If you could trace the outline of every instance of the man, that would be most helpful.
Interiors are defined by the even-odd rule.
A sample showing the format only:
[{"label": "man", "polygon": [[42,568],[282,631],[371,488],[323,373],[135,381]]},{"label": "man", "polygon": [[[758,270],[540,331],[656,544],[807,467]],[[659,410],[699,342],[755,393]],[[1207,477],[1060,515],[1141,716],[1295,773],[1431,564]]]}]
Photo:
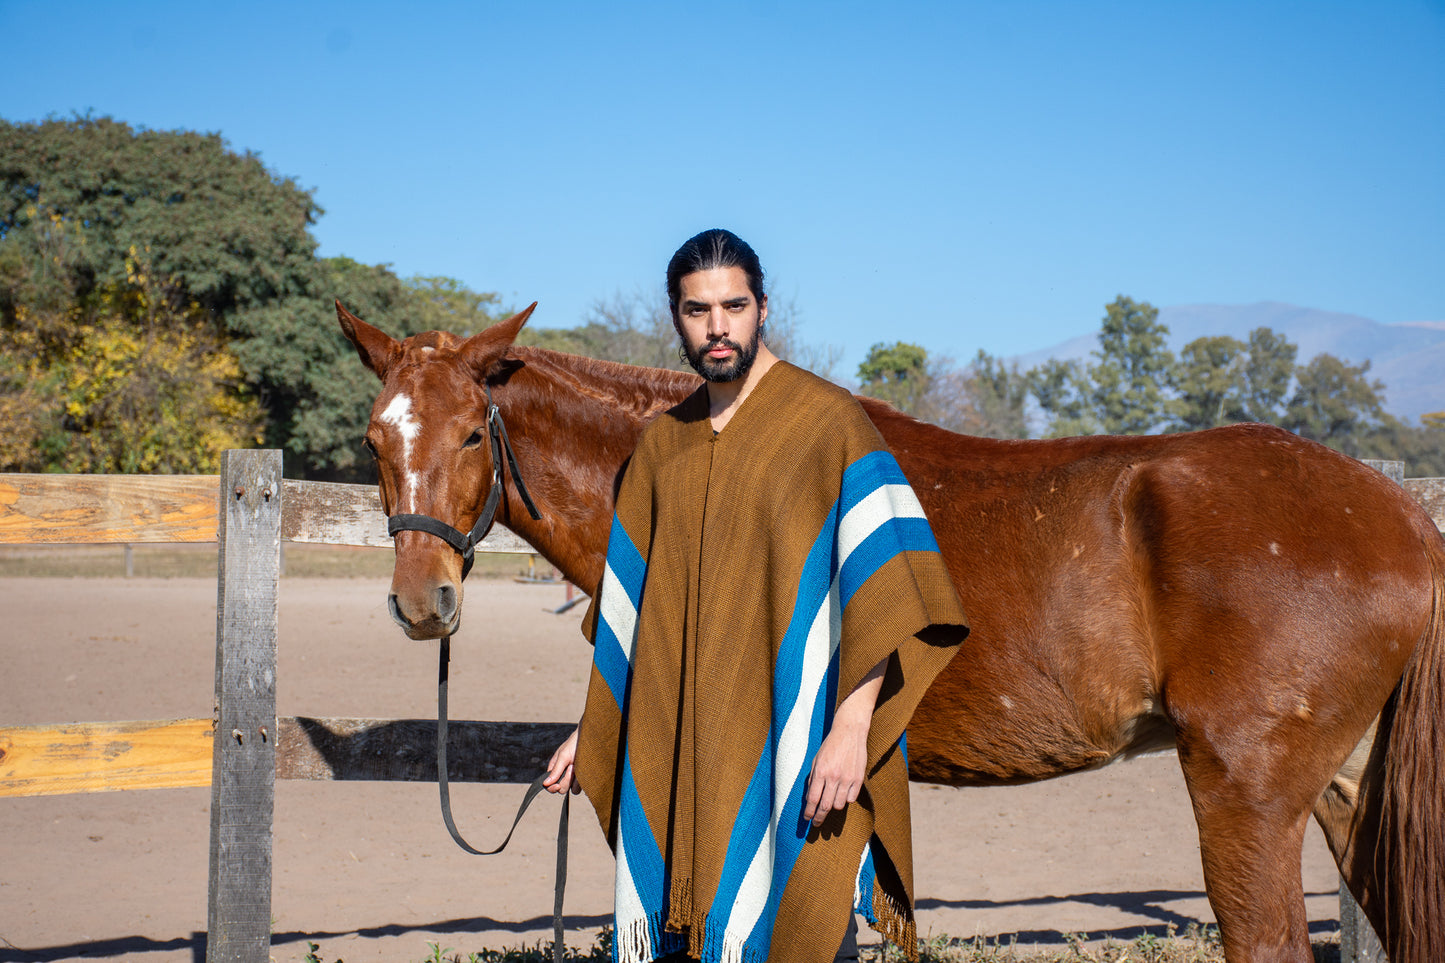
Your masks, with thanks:
[{"label": "man", "polygon": [[705,385],[647,427],[621,479],[604,578],[583,625],[596,650],[583,722],[549,763],[551,790],[582,784],[617,856],[615,956],[626,963],[677,954],[712,961],[828,961],[852,931],[851,906],[913,956],[916,946],[911,897],[911,847],[904,729],[920,697],[968,629],[919,502],[860,405],[847,392],[776,358],[762,338],[767,312],[762,270],[752,249],[729,231],[712,230],[685,242],[668,267],[669,301],[685,353]]}]

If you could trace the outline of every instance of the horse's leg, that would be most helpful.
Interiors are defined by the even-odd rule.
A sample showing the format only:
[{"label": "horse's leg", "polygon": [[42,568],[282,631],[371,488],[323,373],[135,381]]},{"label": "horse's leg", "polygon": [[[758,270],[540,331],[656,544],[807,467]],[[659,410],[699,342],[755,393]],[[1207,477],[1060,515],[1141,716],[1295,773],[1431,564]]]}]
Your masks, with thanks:
[{"label": "horse's leg", "polygon": [[[1376,870],[1376,861],[1382,830],[1381,824],[1386,740],[1377,738],[1379,719],[1372,725],[1315,803],[1314,814],[1343,879],[1378,934],[1384,931],[1384,908],[1387,904],[1383,880]],[[1386,709],[1393,716],[1393,706]]]},{"label": "horse's leg", "polygon": [[1300,872],[1302,843],[1312,801],[1298,790],[1299,781],[1282,774],[1290,760],[1260,758],[1263,754],[1240,753],[1240,745],[1220,746],[1186,728],[1179,733],[1179,756],[1197,820],[1207,895],[1217,918],[1228,963],[1312,963]]}]

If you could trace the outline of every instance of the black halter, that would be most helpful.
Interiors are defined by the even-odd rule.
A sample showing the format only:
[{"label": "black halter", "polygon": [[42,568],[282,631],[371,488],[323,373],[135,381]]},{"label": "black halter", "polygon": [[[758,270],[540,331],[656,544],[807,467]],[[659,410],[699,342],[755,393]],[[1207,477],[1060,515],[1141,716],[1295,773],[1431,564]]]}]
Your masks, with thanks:
[{"label": "black halter", "polygon": [[463,559],[462,579],[466,577],[473,565],[475,546],[483,541],[493,526],[502,495],[503,481],[502,466],[504,455],[519,495],[533,520],[540,520],[541,516],[534,504],[522,479],[516,458],[509,441],[500,411],[491,398],[489,386],[483,382],[488,405],[486,422],[492,457],[492,482],[490,491],[481,514],[470,532],[466,534],[446,523],[427,515],[403,513],[390,516],[388,520],[388,534],[393,537],[400,531],[411,530],[429,533],[447,542]]}]

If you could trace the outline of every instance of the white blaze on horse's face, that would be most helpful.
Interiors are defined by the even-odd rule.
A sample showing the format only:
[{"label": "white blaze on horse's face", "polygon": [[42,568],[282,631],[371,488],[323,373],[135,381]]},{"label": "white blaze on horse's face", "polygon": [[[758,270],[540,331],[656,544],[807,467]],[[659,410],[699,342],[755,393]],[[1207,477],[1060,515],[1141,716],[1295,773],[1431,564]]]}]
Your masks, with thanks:
[{"label": "white blaze on horse's face", "polygon": [[421,429],[421,423],[413,416],[411,399],[405,394],[397,394],[378,418],[380,422],[394,426],[402,438],[401,468],[406,482],[399,511],[414,512],[419,484],[419,476],[412,464],[413,443]]}]

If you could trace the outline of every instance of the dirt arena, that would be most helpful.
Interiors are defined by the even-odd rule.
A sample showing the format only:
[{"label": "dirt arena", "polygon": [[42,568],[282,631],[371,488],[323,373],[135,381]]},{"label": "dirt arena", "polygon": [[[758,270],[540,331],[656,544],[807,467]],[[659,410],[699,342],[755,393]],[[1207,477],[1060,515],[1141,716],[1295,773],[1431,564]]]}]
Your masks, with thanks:
[{"label": "dirt arena", "polygon": [[[1061,932],[1132,938],[1145,929],[1210,921],[1189,805],[1174,757],[1165,754],[1039,785],[994,789],[913,788],[916,882],[920,934],[1019,934],[1022,941],[1061,942]],[[276,787],[273,960],[301,961],[313,941],[326,961],[407,963],[428,957],[432,940],[462,953],[550,938],[556,803],[540,800],[504,855],[469,857],[454,846],[441,823],[434,784],[280,782]],[[0,962],[88,959],[181,963],[204,959],[210,790],[185,789],[0,800]],[[214,579],[20,578],[0,578],[0,725],[204,717],[211,715],[216,601]],[[418,718],[435,713],[435,643],[408,642],[384,611],[385,578],[285,578],[281,587],[278,704],[280,715]],[[591,651],[579,633],[581,606],[558,617],[563,587],[474,578],[468,583],[464,627],[453,643],[452,716],[458,719],[569,720],[580,712]],[[585,947],[610,914],[613,862],[584,800],[574,809],[566,911],[569,942]],[[503,835],[524,787],[456,785],[452,794],[460,829],[477,845],[492,846]],[[1308,914],[1315,933],[1336,930],[1338,877],[1317,829],[1311,824],[1302,861]]]}]

